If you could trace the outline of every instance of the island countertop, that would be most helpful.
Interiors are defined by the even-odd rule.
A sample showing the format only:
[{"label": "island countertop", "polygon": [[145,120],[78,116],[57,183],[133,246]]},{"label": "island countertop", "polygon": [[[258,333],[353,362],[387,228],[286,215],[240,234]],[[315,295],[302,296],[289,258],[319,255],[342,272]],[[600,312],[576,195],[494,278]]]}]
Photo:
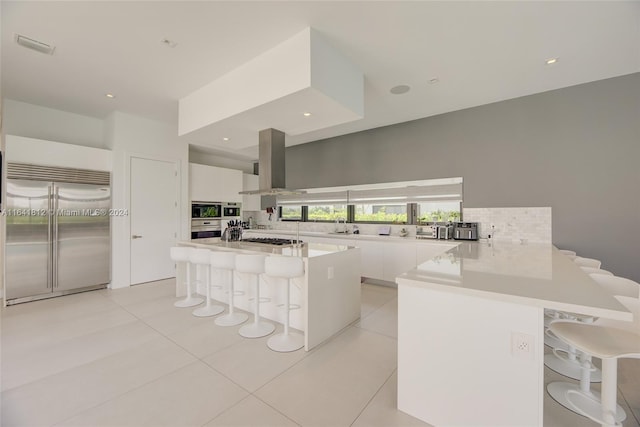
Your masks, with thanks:
[{"label": "island countertop", "polygon": [[[462,242],[457,246],[430,259],[396,278],[398,285],[398,409],[432,425],[443,426],[544,426],[544,309],[551,309],[625,321],[633,320],[632,314],[569,258],[551,244],[521,244],[502,242]],[[456,412],[452,407],[465,409]]]},{"label": "island countertop", "polygon": [[241,241],[200,243],[194,240],[178,242],[180,245],[184,245],[208,249],[221,250],[230,250],[246,252],[258,252],[266,254],[273,254],[287,256],[300,256],[304,258],[310,258],[347,251],[355,248],[351,246],[319,243],[304,243],[302,247],[288,246],[277,246],[265,244],[245,242]]},{"label": "island countertop", "polygon": [[552,244],[519,244],[504,242],[462,242],[461,244],[397,277],[398,284],[436,289],[449,292],[489,298],[497,300],[626,321],[632,321],[632,314],[569,258],[561,253]]}]

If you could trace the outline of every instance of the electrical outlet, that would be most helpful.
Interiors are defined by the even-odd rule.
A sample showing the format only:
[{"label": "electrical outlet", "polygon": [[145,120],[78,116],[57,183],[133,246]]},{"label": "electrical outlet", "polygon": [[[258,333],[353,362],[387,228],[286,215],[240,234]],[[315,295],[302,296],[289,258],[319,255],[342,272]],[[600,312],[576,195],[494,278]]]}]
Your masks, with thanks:
[{"label": "electrical outlet", "polygon": [[333,266],[329,266],[327,272],[328,279],[333,279],[334,277],[334,268]]},{"label": "electrical outlet", "polygon": [[511,336],[511,353],[513,357],[529,359],[533,359],[534,353],[534,346],[535,340],[533,335],[522,333],[512,331]]}]

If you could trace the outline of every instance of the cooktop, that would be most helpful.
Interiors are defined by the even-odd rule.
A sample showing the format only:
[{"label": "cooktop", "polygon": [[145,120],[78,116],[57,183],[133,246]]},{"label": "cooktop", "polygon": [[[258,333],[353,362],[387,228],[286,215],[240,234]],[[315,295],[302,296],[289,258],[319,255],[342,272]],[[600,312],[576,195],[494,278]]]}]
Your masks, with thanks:
[{"label": "cooktop", "polygon": [[248,243],[255,243],[271,245],[280,246],[293,245],[297,243],[303,243],[302,241],[298,241],[294,239],[270,238],[243,238],[241,242]]}]

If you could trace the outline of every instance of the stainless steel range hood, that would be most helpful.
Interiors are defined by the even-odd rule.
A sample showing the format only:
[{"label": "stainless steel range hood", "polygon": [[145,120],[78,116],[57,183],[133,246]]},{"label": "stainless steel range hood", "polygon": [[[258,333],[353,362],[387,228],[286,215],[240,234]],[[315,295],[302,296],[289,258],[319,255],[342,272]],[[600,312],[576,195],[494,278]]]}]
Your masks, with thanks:
[{"label": "stainless steel range hood", "polygon": [[285,136],[284,132],[272,128],[259,131],[259,159],[258,163],[259,171],[259,190],[253,190],[243,191],[239,194],[254,195],[262,195],[261,206],[263,209],[267,207],[272,207],[276,205],[276,196],[281,195],[292,195],[305,193],[306,191],[287,189],[285,185]]}]

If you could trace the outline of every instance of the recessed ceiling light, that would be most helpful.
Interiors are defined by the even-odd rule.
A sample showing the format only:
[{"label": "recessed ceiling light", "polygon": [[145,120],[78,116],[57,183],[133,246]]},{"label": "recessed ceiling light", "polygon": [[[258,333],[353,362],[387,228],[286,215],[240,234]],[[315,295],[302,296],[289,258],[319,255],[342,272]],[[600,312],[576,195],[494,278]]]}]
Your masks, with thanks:
[{"label": "recessed ceiling light", "polygon": [[558,59],[559,58],[550,58],[545,61],[546,65],[552,65],[556,63],[557,63]]},{"label": "recessed ceiling light", "polygon": [[223,137],[223,141],[226,141],[224,142],[229,141],[229,138],[227,137]]},{"label": "recessed ceiling light", "polygon": [[309,112],[306,112],[302,114],[306,117],[312,116],[311,115],[313,114]]},{"label": "recessed ceiling light", "polygon": [[435,84],[439,82],[439,78],[433,78],[429,80],[429,84]]},{"label": "recessed ceiling light", "polygon": [[398,85],[391,88],[390,91],[393,94],[397,94],[395,95],[407,93],[410,89],[411,88],[407,85]]},{"label": "recessed ceiling light", "polygon": [[116,96],[111,93],[107,93],[104,95],[108,98],[112,98],[110,99],[116,98],[114,97]]},{"label": "recessed ceiling light", "polygon": [[165,38],[161,40],[161,43],[168,47],[173,48],[177,46],[177,44],[176,42],[166,38]]}]

